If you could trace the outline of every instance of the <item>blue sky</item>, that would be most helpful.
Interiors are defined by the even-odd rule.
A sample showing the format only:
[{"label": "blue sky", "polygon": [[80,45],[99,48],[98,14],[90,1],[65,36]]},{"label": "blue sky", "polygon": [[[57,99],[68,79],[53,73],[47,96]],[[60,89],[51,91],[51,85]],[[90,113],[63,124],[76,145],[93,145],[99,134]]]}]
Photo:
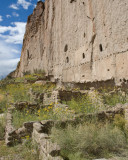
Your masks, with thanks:
[{"label": "blue sky", "polygon": [[22,44],[27,18],[31,13],[32,15],[33,10],[36,6],[38,0],[1,0],[0,5],[0,78],[5,76],[9,73],[15,69],[17,64],[20,59]]}]

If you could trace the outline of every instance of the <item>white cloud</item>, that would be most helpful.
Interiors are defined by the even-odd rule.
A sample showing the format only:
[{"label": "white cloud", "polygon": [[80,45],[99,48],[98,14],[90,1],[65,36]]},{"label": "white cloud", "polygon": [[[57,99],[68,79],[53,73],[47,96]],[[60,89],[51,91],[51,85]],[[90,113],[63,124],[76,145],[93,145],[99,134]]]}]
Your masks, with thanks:
[{"label": "white cloud", "polygon": [[20,51],[16,49],[12,48],[11,51],[11,52],[15,53],[20,54]]},{"label": "white cloud", "polygon": [[[22,44],[23,38],[25,32],[25,28],[26,24],[25,22],[15,22],[11,24],[14,26],[0,26],[0,37],[5,40],[5,42],[11,43],[14,44]],[[9,32],[9,34],[7,35],[4,34],[7,32]]]},{"label": "white cloud", "polygon": [[26,11],[29,7],[29,6],[33,5],[32,4],[30,0],[29,2],[25,0],[17,0],[17,3],[16,4],[12,4],[8,7],[16,10],[18,10],[21,5]]},{"label": "white cloud", "polygon": [[28,9],[28,7],[32,5],[31,3],[26,1],[27,0],[18,0],[17,3],[19,5],[21,5],[24,9]]},{"label": "white cloud", "polygon": [[0,47],[1,45],[0,50],[0,61],[6,60],[9,59],[13,59],[18,56],[17,53],[21,53],[20,52],[19,48],[15,45],[9,44],[1,39],[0,40]]},{"label": "white cloud", "polygon": [[21,51],[21,45],[18,44],[22,44],[23,37],[25,29],[25,24],[27,23],[21,22],[15,22],[11,24],[13,25],[11,26],[0,26],[0,78],[3,77],[4,77],[11,72],[16,69],[17,64],[20,59],[19,59]]},{"label": "white cloud", "polygon": [[19,60],[20,52],[20,47],[19,49],[16,45],[8,44],[4,41],[2,40],[0,40],[0,47],[1,45],[0,52],[0,77],[4,77],[5,76],[14,70],[15,70],[16,67],[18,62],[20,59]]},{"label": "white cloud", "polygon": [[17,63],[18,63],[20,59],[18,58],[14,59],[0,61],[0,78],[3,77],[7,76],[8,74],[16,69]]},{"label": "white cloud", "polygon": [[14,12],[11,14],[15,17],[19,17],[19,14],[15,12]]},{"label": "white cloud", "polygon": [[33,4],[33,8],[36,8],[37,5],[35,4]]},{"label": "white cloud", "polygon": [[7,18],[10,18],[12,16],[10,15],[6,15]]},{"label": "white cloud", "polygon": [[1,15],[0,16],[0,22],[4,20],[3,19]]},{"label": "white cloud", "polygon": [[12,4],[8,7],[16,10],[18,10],[19,9],[17,5],[18,4]]}]

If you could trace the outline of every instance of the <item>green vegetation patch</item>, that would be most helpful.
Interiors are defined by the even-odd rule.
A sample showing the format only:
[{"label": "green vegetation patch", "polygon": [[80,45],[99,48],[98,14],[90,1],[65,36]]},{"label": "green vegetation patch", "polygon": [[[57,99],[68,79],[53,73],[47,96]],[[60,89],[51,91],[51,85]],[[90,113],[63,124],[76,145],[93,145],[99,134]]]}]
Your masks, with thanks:
[{"label": "green vegetation patch", "polygon": [[4,139],[5,131],[5,115],[3,115],[1,116],[0,114],[0,140],[3,140]]},{"label": "green vegetation patch", "polygon": [[15,159],[19,160],[17,159],[24,160],[39,160],[39,154],[37,150],[37,145],[32,144],[31,139],[26,139],[22,145],[20,144],[13,147],[7,147],[3,141],[0,141],[0,158],[2,157],[6,157],[6,159],[13,160]]},{"label": "green vegetation patch", "polygon": [[83,160],[84,159],[91,159],[95,157],[99,158],[104,157],[108,158],[110,154],[115,153],[120,153],[122,149],[126,149],[127,144],[127,140],[125,135],[123,131],[119,128],[118,127],[108,123],[104,124],[97,122],[95,123],[89,123],[81,124],[76,127],[74,126],[68,125],[68,127],[64,129],[60,128],[52,128],[52,132],[51,136],[52,140],[58,143],[62,149],[62,154],[64,157],[68,157],[71,160],[72,160],[72,158],[76,159],[80,160],[79,159]]},{"label": "green vegetation patch", "polygon": [[110,106],[114,106],[119,103],[124,104],[128,102],[128,92],[127,91],[117,90],[116,90],[112,92],[106,92],[102,90],[102,97],[104,104],[106,104]]},{"label": "green vegetation patch", "polygon": [[46,84],[32,84],[32,87],[31,85],[33,92],[42,93],[46,92],[50,92],[54,90],[56,86],[55,84],[51,82],[47,82]]},{"label": "green vegetation patch", "polygon": [[83,95],[76,98],[72,98],[72,100],[67,102],[62,102],[65,103],[69,106],[70,109],[75,111],[77,113],[84,113],[86,114],[91,113],[95,113],[104,109],[105,106],[101,103],[102,102],[94,97],[90,97],[87,93],[86,95]]},{"label": "green vegetation patch", "polygon": [[35,121],[39,121],[51,119],[56,119],[56,115],[53,114],[53,105],[50,105],[46,107],[38,110],[34,110],[36,111],[33,113],[30,112],[30,110],[25,110],[21,112],[17,110],[14,110],[13,115],[13,125],[17,128],[18,128],[22,127],[24,122]]},{"label": "green vegetation patch", "polygon": [[8,97],[7,97],[10,103],[11,102],[26,101],[30,101],[30,97],[28,93],[30,86],[30,84],[19,83],[17,84],[13,84],[7,85],[6,90],[6,91],[8,95]]}]

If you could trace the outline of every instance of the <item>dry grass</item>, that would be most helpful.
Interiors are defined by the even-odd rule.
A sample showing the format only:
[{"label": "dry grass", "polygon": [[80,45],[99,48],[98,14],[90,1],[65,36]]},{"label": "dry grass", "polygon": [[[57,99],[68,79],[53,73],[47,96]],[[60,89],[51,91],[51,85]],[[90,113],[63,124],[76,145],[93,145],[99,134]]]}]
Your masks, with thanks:
[{"label": "dry grass", "polygon": [[[70,125],[65,129],[57,128],[53,128],[51,138],[52,136],[53,141],[57,142],[61,147],[63,151],[63,154],[64,156],[69,158],[74,156],[74,159],[76,159],[89,158],[90,159],[94,157],[99,158],[105,157],[112,153],[120,153],[121,149],[123,149],[126,147],[127,143],[125,135],[123,131],[122,131],[117,127],[107,123],[105,124],[101,124],[97,122],[98,123],[91,123],[80,125],[79,125],[76,127]],[[77,157],[77,158],[75,158],[76,155]],[[78,154],[79,156],[79,158],[78,158]]]},{"label": "dry grass", "polygon": [[32,145],[31,141],[29,140],[28,140],[23,144],[21,146],[21,144],[14,147],[7,147],[4,142],[5,141],[0,141],[0,160],[3,157],[8,160],[39,160],[38,153],[36,150],[37,149],[36,146]]}]

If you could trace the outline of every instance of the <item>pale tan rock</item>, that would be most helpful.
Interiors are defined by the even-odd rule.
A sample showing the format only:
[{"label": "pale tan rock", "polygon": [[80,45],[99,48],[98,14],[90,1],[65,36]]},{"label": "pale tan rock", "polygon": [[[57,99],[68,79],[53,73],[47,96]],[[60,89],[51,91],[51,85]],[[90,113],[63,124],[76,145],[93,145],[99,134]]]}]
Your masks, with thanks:
[{"label": "pale tan rock", "polygon": [[45,3],[41,2],[38,2],[37,6],[34,10],[32,15],[29,16],[24,37],[23,45],[20,62],[15,72],[15,77],[23,76],[23,72],[29,71],[34,72],[35,69],[45,70],[47,76],[51,76],[51,81],[64,82],[78,82],[82,83],[85,82],[104,81],[114,79],[116,84],[120,84],[124,80],[128,80],[128,35],[128,0],[117,0],[113,1],[107,0],[76,0],[71,2],[68,0],[46,0]]},{"label": "pale tan rock", "polygon": [[33,127],[37,132],[41,133],[43,129],[43,125],[40,123],[35,123],[34,122]]},{"label": "pale tan rock", "polygon": [[44,81],[43,81],[39,80],[41,81],[37,81],[34,83],[40,85],[44,85],[48,82]]}]

